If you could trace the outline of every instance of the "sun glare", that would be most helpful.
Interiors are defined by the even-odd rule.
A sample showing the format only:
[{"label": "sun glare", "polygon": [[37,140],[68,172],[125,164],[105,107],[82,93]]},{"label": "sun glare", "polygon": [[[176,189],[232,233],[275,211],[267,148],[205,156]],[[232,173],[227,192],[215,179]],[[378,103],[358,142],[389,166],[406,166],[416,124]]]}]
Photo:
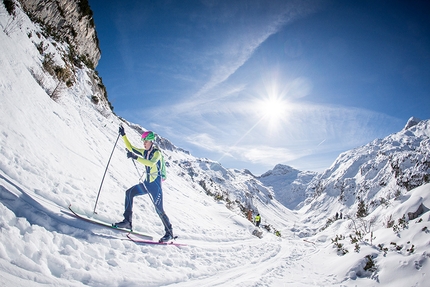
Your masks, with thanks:
[{"label": "sun glare", "polygon": [[283,116],[286,111],[285,110],[285,103],[282,101],[278,99],[274,98],[270,98],[265,100],[264,100],[261,105],[262,114],[266,117],[271,120],[275,120],[279,119]]},{"label": "sun glare", "polygon": [[288,111],[288,107],[287,103],[284,99],[276,97],[268,97],[258,100],[255,104],[255,110],[258,112],[256,113],[259,117],[259,122],[265,123],[267,127],[270,127],[270,130],[274,131],[281,127],[287,116]]},{"label": "sun glare", "polygon": [[287,111],[287,104],[284,100],[277,98],[273,97],[271,98],[267,98],[263,100],[258,104],[258,108],[263,118],[263,120],[269,121],[270,125],[275,126],[277,126],[282,120],[286,115]]}]

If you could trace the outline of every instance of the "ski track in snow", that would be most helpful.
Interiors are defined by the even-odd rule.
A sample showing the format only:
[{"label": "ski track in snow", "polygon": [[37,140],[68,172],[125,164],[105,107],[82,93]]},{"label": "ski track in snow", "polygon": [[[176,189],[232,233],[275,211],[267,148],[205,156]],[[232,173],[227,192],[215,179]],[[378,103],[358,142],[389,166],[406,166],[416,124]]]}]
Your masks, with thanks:
[{"label": "ski track in snow", "polygon": [[[202,274],[197,278],[199,286],[246,286],[247,282],[252,286],[272,286],[277,279],[286,284],[294,284],[298,281],[304,283],[308,277],[309,284],[320,282],[321,274],[310,272],[312,268],[312,263],[304,259],[318,252],[318,248],[308,249],[302,247],[306,243],[299,239],[286,242],[279,239],[268,242],[252,238],[244,240],[238,240],[232,239],[226,242],[207,242],[196,240],[183,240],[190,246],[189,250],[194,256],[194,264],[202,260],[202,255],[212,258],[219,262],[218,267],[208,263],[207,274]],[[125,236],[120,236],[121,233],[89,223],[53,212],[38,203],[43,202],[48,206],[56,208],[53,204],[40,198],[34,199],[15,186],[17,192],[11,192],[3,187],[1,194],[2,198],[17,196],[17,199],[10,199],[15,205],[24,206],[17,209],[24,208],[33,214],[39,214],[43,217],[50,213],[51,220],[44,218],[44,222],[51,221],[50,225],[55,225],[54,229],[47,225],[42,226],[50,230],[63,230],[65,235],[73,236],[78,239],[97,242],[99,240],[92,238],[98,236],[102,239],[111,240],[127,240]],[[171,286],[195,286],[196,282],[189,280],[189,282],[171,284]],[[302,270],[301,274],[306,274],[305,278],[300,277],[295,279],[297,270]],[[234,254],[234,261],[228,258],[223,254]],[[61,272],[55,271],[57,267],[53,264],[51,273]],[[141,248],[146,250],[153,247],[142,245]],[[290,282],[284,280],[285,277],[292,278]],[[223,257],[227,259],[229,263],[222,261]],[[86,228],[79,231],[79,227]],[[0,177],[5,180],[4,176]]]},{"label": "ski track in snow", "polygon": [[[144,286],[193,286],[197,285],[202,286],[271,286],[278,280],[288,284],[284,278],[292,278],[290,283],[294,285],[297,270],[306,270],[306,278],[296,278],[301,282],[305,282],[308,277],[309,285],[320,280],[321,274],[309,272],[312,268],[312,263],[305,259],[319,251],[316,247],[308,248],[303,246],[310,244],[300,239],[286,241],[278,238],[260,239],[248,236],[245,240],[232,238],[228,241],[220,242],[209,242],[200,240],[186,239],[177,241],[190,245],[182,247],[166,246],[158,247],[136,244],[128,241],[124,234],[119,232],[80,220],[61,212],[62,208],[36,195],[30,196],[26,191],[4,175],[0,175],[2,183],[0,197],[8,209],[20,211],[16,215],[18,219],[10,228],[11,222],[2,222],[2,236],[6,231],[14,233],[20,233],[26,243],[32,245],[36,241],[48,244],[52,241],[64,241],[60,244],[63,248],[47,258],[47,264],[45,271],[36,266],[38,259],[36,248],[26,257],[20,256],[11,260],[12,265],[29,270],[53,275],[62,278],[81,273],[82,263],[76,265],[71,258],[74,250],[79,250],[84,246],[86,254],[92,257],[93,264],[102,265],[99,260],[106,260],[108,266],[118,266],[116,252],[104,250],[105,254],[101,253],[100,247],[91,248],[91,244],[100,245],[121,250],[126,253],[127,247],[141,255],[135,255],[131,263],[147,261],[148,266],[157,269],[160,263],[158,257],[164,257],[161,262],[168,267],[188,270],[186,278],[176,278],[175,280],[184,282],[154,281],[152,285],[146,281]],[[98,285],[103,284],[103,280],[99,282],[82,276],[77,276],[76,280],[89,285]],[[42,238],[34,239],[31,234],[39,235],[40,228],[47,231],[42,232]],[[139,286],[136,280],[132,282],[126,281],[134,286]],[[3,250],[9,258],[14,256],[9,252]],[[27,253],[30,247],[26,246],[23,254]],[[39,284],[45,281],[38,276]],[[193,274],[192,269],[198,270],[197,274]],[[68,257],[64,262],[61,257]],[[26,220],[32,221],[26,224]]]}]

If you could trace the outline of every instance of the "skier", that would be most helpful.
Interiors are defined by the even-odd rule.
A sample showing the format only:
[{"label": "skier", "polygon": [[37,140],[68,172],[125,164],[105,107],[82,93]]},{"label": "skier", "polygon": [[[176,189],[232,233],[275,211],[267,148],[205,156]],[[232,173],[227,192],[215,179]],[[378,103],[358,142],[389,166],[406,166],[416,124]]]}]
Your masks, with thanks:
[{"label": "skier", "polygon": [[258,228],[261,222],[261,218],[260,214],[257,214],[255,217],[255,223]]},{"label": "skier", "polygon": [[125,199],[125,203],[124,220],[120,222],[113,224],[113,227],[121,228],[132,229],[132,216],[133,200],[134,196],[149,194],[155,207],[156,211],[164,225],[165,231],[165,235],[158,241],[165,242],[174,238],[171,223],[163,208],[163,197],[161,183],[165,178],[165,171],[164,160],[160,150],[154,145],[155,137],[153,131],[147,131],[142,134],[142,138],[144,149],[134,147],[129,141],[122,126],[119,127],[119,132],[123,139],[127,149],[127,157],[137,161],[145,166],[146,170],[146,177],[144,181],[126,190]]}]

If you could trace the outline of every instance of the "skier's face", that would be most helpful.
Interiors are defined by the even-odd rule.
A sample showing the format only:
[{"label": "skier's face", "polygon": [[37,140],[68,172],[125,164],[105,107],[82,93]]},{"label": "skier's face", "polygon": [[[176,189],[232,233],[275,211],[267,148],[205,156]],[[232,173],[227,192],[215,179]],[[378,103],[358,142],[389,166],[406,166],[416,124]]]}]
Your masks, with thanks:
[{"label": "skier's face", "polygon": [[143,142],[145,150],[149,150],[150,149],[152,145],[152,141],[148,141],[147,140],[143,141]]}]

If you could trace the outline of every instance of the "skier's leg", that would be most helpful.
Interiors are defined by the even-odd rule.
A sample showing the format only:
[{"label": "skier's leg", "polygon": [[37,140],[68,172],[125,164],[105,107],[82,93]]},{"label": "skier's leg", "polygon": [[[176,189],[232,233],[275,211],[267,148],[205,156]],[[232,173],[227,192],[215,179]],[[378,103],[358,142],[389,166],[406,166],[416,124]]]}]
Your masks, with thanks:
[{"label": "skier's leg", "polygon": [[142,195],[147,193],[146,189],[144,188],[142,183],[140,183],[130,188],[126,191],[125,202],[125,208],[124,217],[129,214],[132,213],[133,204],[133,200],[135,196]]},{"label": "skier's leg", "polygon": [[115,223],[115,226],[118,227],[131,229],[132,227],[132,215],[133,201],[134,197],[138,195],[142,195],[146,193],[146,191],[141,183],[139,184],[134,186],[130,188],[126,191],[125,200],[125,210],[123,215],[125,219],[121,222]]},{"label": "skier's leg", "polygon": [[147,188],[149,193],[152,198],[156,211],[160,218],[165,228],[165,232],[166,232],[165,236],[161,239],[159,240],[163,241],[167,241],[173,238],[174,237],[171,223],[170,222],[169,218],[164,211],[163,206],[163,196],[161,186],[160,184],[157,180],[153,182],[145,185]]}]

